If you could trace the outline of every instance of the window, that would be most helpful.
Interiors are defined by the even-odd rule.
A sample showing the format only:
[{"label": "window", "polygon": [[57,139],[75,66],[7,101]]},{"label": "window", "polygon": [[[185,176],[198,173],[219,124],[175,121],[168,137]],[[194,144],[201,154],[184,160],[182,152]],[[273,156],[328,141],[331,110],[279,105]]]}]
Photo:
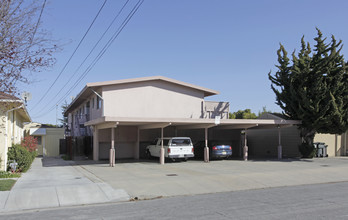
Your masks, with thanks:
[{"label": "window", "polygon": [[92,109],[94,109],[95,105],[95,101],[94,96],[91,101],[92,103]]},{"label": "window", "polygon": [[98,95],[97,97],[97,109],[100,109],[102,104],[102,100]]},{"label": "window", "polygon": [[42,145],[42,136],[33,136],[37,139],[38,145]]},{"label": "window", "polygon": [[86,104],[86,114],[89,115],[90,111],[90,102],[89,100]]},{"label": "window", "polygon": [[190,145],[191,143],[190,139],[172,139],[172,140],[171,144],[175,146],[175,145],[178,146],[186,145]]}]

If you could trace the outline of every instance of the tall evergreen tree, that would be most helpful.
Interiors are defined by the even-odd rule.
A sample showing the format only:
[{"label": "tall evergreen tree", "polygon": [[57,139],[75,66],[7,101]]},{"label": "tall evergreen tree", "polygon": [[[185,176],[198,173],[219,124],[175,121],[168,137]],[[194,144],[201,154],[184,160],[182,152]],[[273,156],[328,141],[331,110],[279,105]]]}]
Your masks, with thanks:
[{"label": "tall evergreen tree", "polygon": [[316,132],[324,133],[339,134],[345,132],[348,128],[348,66],[344,58],[340,53],[343,45],[341,40],[337,42],[332,34],[330,43],[325,43],[326,38],[324,38],[321,32],[317,27],[317,35],[314,39],[316,42],[313,53],[309,43],[304,41],[304,36],[301,40],[301,49],[298,54],[292,52],[292,62],[291,64],[286,51],[282,44],[277,52],[279,65],[275,65],[278,69],[276,73],[272,75],[270,71],[268,75],[271,82],[271,87],[276,96],[276,102],[291,119],[302,121],[301,130],[301,134],[304,143],[308,146],[313,146],[313,140]]}]

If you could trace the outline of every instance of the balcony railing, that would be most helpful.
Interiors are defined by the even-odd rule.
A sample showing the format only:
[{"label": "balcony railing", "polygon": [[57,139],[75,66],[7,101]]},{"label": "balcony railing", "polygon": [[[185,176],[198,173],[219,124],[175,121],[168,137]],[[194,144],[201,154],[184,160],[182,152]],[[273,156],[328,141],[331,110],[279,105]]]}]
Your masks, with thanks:
[{"label": "balcony railing", "polygon": [[203,118],[215,118],[216,116],[220,116],[222,120],[223,119],[228,119],[229,109],[229,102],[220,102],[206,101],[203,103],[202,114]]}]

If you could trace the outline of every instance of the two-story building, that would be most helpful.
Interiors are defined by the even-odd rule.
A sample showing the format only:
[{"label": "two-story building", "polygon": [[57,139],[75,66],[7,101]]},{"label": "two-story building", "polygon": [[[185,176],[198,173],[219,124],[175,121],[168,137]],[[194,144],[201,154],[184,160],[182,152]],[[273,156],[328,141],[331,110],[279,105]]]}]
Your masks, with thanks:
[{"label": "two-story building", "polygon": [[93,160],[112,158],[112,152],[116,151],[116,159],[129,158],[137,159],[143,155],[145,145],[157,137],[166,136],[190,136],[193,142],[202,140],[215,139],[224,140],[232,145],[235,155],[247,155],[246,140],[244,150],[240,149],[241,137],[241,130],[257,128],[290,126],[301,122],[296,121],[276,120],[254,120],[228,119],[228,115],[230,106],[228,102],[218,102],[206,101],[204,98],[219,94],[217,91],[161,76],[149,77],[101,82],[88,83],[66,109],[65,114],[68,118],[68,125],[71,136],[81,136],[88,135],[93,136]]}]

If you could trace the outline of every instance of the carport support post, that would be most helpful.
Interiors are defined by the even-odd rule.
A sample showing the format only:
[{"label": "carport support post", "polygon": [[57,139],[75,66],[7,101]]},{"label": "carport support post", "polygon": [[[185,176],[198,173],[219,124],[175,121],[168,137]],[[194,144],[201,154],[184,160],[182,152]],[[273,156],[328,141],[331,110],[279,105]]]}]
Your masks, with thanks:
[{"label": "carport support post", "polygon": [[209,161],[209,155],[208,140],[208,128],[205,128],[205,140],[204,155],[204,162],[208,163]]},{"label": "carport support post", "polygon": [[113,167],[115,166],[115,127],[112,127],[111,130],[111,147],[109,156],[110,166]]},{"label": "carport support post", "polygon": [[278,159],[282,159],[282,153],[281,138],[281,129],[279,125],[277,126],[278,130],[278,139],[279,143],[278,148]]},{"label": "carport support post", "polygon": [[247,129],[245,129],[244,140],[243,155],[244,162],[245,161],[249,160],[248,159],[248,153],[247,138]]},{"label": "carport support post", "polygon": [[163,139],[163,127],[161,127],[161,141],[160,156],[160,164],[163,165],[164,163],[164,154]]}]

